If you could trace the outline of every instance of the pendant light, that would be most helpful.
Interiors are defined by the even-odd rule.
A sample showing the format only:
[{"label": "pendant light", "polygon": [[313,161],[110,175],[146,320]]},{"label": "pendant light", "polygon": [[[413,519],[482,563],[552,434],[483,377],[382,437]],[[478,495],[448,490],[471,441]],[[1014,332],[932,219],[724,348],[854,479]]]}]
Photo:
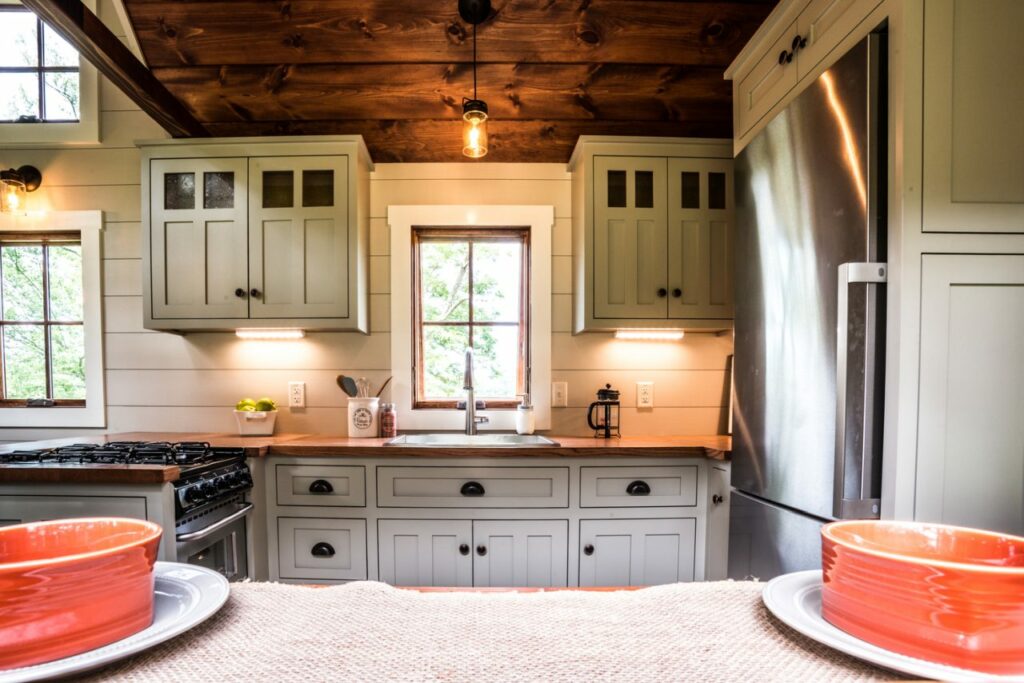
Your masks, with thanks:
[{"label": "pendant light", "polygon": [[463,155],[474,159],[481,158],[487,154],[488,148],[487,122],[488,116],[487,103],[477,98],[476,30],[478,25],[489,17],[491,9],[490,0],[459,0],[458,6],[460,15],[463,20],[473,25],[473,99],[463,98]]}]

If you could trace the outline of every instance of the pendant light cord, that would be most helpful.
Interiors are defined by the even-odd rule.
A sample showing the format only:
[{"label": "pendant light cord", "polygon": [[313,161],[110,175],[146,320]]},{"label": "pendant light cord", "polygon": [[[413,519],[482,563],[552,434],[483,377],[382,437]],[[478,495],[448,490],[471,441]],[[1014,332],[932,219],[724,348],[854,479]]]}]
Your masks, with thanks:
[{"label": "pendant light cord", "polygon": [[474,100],[478,99],[477,94],[477,43],[476,39],[477,29],[477,25],[475,22],[473,25],[473,66],[474,88]]}]

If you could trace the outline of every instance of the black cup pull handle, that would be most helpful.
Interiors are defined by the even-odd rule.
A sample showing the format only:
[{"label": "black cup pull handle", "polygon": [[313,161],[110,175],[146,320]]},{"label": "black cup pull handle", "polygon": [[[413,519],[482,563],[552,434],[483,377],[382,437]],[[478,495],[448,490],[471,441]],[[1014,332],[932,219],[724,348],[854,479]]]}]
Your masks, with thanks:
[{"label": "black cup pull handle", "polygon": [[595,547],[591,544],[586,544],[583,549],[584,554],[587,556],[592,556],[595,551]]},{"label": "black cup pull handle", "polygon": [[328,481],[321,479],[317,479],[311,483],[308,490],[312,494],[329,494],[334,492],[333,486]]},{"label": "black cup pull handle", "polygon": [[464,556],[469,555],[470,551],[470,546],[464,543],[459,546],[459,550],[460,554]]},{"label": "black cup pull handle", "polygon": [[486,493],[483,485],[475,481],[469,481],[462,485],[460,492],[462,496],[482,496]]},{"label": "black cup pull handle", "polygon": [[259,298],[261,295],[261,291],[256,288],[252,288],[249,293],[251,297],[255,298]]},{"label": "black cup pull handle", "polygon": [[484,556],[487,554],[487,550],[486,546],[482,545],[478,545],[476,549],[477,554],[480,556]]},{"label": "black cup pull handle", "polygon": [[247,294],[246,290],[242,288],[237,288],[234,292],[236,297],[244,299],[245,297],[246,299]]},{"label": "black cup pull handle", "polygon": [[327,558],[332,557],[336,554],[335,550],[329,543],[323,542],[318,542],[312,547],[311,554],[315,557]]},{"label": "black cup pull handle", "polygon": [[645,496],[651,494],[651,488],[645,481],[637,480],[630,483],[626,488],[626,493],[631,496]]}]

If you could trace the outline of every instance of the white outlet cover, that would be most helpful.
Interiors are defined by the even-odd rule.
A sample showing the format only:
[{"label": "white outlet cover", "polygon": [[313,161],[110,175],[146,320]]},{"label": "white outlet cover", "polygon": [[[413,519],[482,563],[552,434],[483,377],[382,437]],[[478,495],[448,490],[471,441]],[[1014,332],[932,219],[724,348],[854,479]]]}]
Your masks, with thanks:
[{"label": "white outlet cover", "polygon": [[551,403],[552,407],[567,407],[567,397],[568,393],[567,382],[564,381],[552,382],[552,390]]},{"label": "white outlet cover", "polygon": [[305,389],[305,382],[299,381],[293,381],[288,383],[288,406],[294,408],[304,408],[306,404]]},{"label": "white outlet cover", "polygon": [[648,381],[636,382],[637,392],[637,408],[654,408],[654,382]]}]

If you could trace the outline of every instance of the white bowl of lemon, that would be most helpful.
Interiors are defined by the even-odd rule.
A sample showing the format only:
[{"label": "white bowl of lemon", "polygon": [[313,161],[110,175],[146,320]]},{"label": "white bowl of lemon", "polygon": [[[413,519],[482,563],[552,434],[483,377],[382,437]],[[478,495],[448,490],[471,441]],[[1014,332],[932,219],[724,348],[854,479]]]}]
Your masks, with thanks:
[{"label": "white bowl of lemon", "polygon": [[268,436],[273,434],[277,415],[277,405],[272,399],[264,397],[258,400],[250,398],[244,398],[237,403],[234,411],[239,435],[246,436]]}]

